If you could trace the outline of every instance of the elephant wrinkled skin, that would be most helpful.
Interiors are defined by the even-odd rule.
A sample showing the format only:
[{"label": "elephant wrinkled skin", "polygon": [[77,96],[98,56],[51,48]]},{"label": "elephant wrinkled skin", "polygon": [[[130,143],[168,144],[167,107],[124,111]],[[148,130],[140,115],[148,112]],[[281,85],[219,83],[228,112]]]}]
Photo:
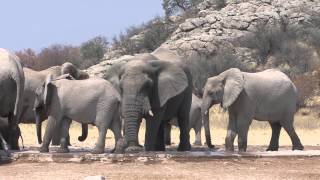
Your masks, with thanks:
[{"label": "elephant wrinkled skin", "polygon": [[[23,101],[23,109],[20,123],[36,123],[36,119],[35,114],[33,109],[36,96],[35,92],[37,88],[41,86],[45,81],[47,75],[51,74],[55,79],[61,75],[66,74],[70,74],[73,78],[78,79],[86,79],[90,77],[87,73],[76,68],[72,63],[67,62],[60,66],[54,66],[44,70],[40,71],[36,71],[29,68],[24,68],[25,80],[24,94]],[[48,116],[42,108],[43,107],[39,107],[38,112],[40,112],[39,120],[42,122],[48,118]],[[56,145],[60,145],[60,133],[56,133],[51,144]],[[84,140],[87,133],[87,125],[83,123],[83,136],[78,137],[82,140],[83,138]],[[37,140],[41,143],[40,139]],[[39,125],[41,126],[41,122]]]},{"label": "elephant wrinkled skin", "polygon": [[3,129],[3,131],[0,131],[0,145],[1,143],[4,150],[13,149],[19,149],[18,138],[19,140],[20,131],[18,125],[20,118],[20,114],[22,110],[22,103],[24,84],[24,75],[21,63],[19,58],[14,54],[4,49],[0,49],[0,116],[8,118],[8,126]]},{"label": "elephant wrinkled skin", "polygon": [[[61,128],[61,136],[59,152],[69,152],[67,141],[67,137],[71,120],[75,120],[80,123],[91,124],[95,125],[98,129],[99,135],[96,145],[92,152],[93,153],[102,153],[104,152],[107,129],[111,129],[114,134],[116,142],[121,138],[121,127],[119,111],[120,105],[120,95],[112,86],[108,81],[98,78],[94,78],[83,80],[69,80],[64,78],[71,77],[68,75],[64,75],[56,79],[52,79],[51,75],[48,75],[44,84],[39,88],[37,88],[36,93],[35,108],[40,106],[45,108],[49,116],[43,142],[39,152],[48,152],[50,142],[54,133],[54,128]],[[39,129],[37,131],[37,137],[41,136]],[[36,111],[36,116],[38,116],[39,111]],[[40,123],[38,120],[36,124]]]},{"label": "elephant wrinkled skin", "polygon": [[164,136],[164,127],[169,120],[174,117],[178,117],[180,132],[180,142],[178,150],[182,151],[191,150],[189,139],[189,115],[191,103],[192,89],[192,80],[188,68],[181,64],[158,60],[152,60],[153,56],[149,54],[145,54],[133,60],[123,63],[118,64],[109,69],[105,78],[111,81],[114,86],[121,92],[122,102],[121,111],[124,122],[125,147],[127,152],[141,151],[141,148],[138,143],[138,132],[140,123],[142,118],[146,118],[145,151],[165,151]]},{"label": "elephant wrinkled skin", "polygon": [[239,151],[246,151],[247,147],[247,138],[249,127],[253,119],[261,121],[267,121],[270,123],[272,130],[272,135],[269,146],[267,150],[275,151],[278,150],[279,144],[279,135],[282,126],[284,128],[290,137],[293,145],[292,150],[301,150],[304,148],[301,143],[299,138],[297,135],[293,126],[294,119],[294,115],[297,110],[298,96],[296,88],[290,79],[283,73],[274,69],[269,69],[261,72],[251,73],[241,72],[239,69],[231,68],[214,77],[208,78],[204,90],[203,102],[201,108],[207,144],[211,145],[210,131],[209,126],[209,108],[215,104],[221,103],[222,107],[228,109],[229,119],[227,134],[225,141],[226,150],[230,151],[234,151],[233,141],[237,134],[238,136],[238,145]]}]

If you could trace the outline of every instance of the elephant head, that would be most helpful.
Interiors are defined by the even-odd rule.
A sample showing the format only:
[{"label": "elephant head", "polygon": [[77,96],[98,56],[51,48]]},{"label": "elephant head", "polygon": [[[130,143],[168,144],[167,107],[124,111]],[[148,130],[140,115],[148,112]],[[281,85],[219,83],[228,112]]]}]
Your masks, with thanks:
[{"label": "elephant head", "polygon": [[227,108],[233,104],[243,89],[244,85],[244,80],[242,72],[236,68],[232,68],[225,71],[218,75],[207,79],[204,89],[203,101],[201,107],[201,112],[204,126],[205,130],[206,142],[209,148],[213,148],[214,147],[211,143],[210,129],[209,124],[209,111],[210,107],[216,104],[220,103],[223,108]]},{"label": "elephant head", "polygon": [[121,111],[124,122],[124,127],[126,146],[129,147],[138,147],[138,126],[139,122],[142,117],[153,116],[157,110],[165,105],[169,99],[184,91],[188,86],[188,79],[186,74],[182,68],[172,63],[158,60],[151,60],[147,61],[143,60],[136,60],[134,61],[130,61],[126,63],[118,64],[112,71],[116,69],[116,74],[108,78],[113,78],[115,84],[119,84],[119,91],[121,92],[122,100]]},{"label": "elephant head", "polygon": [[89,78],[89,74],[83,71],[78,69],[76,66],[69,62],[65,62],[67,63],[62,64],[61,69],[61,75],[66,74],[70,74],[73,78],[78,80],[87,79]]},{"label": "elephant head", "polygon": [[51,99],[49,97],[51,96],[52,92],[52,88],[50,88],[52,79],[52,75],[50,74],[48,75],[47,76],[45,81],[42,85],[42,86],[37,88],[35,93],[36,95],[35,101],[34,104],[34,108],[36,120],[36,124],[38,143],[40,144],[42,143],[41,134],[41,115],[46,114],[47,114],[47,110],[50,104]]}]

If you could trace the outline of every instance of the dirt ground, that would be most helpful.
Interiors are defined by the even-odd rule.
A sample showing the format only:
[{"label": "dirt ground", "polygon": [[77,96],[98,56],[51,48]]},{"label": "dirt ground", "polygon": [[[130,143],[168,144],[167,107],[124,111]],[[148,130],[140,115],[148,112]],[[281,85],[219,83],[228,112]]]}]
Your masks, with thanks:
[{"label": "dirt ground", "polygon": [[[115,163],[105,162],[75,163],[64,163],[46,162],[42,163],[16,162],[0,165],[0,180],[33,179],[31,180],[44,179],[83,179],[88,176],[102,175],[108,179],[241,179],[257,179],[261,180],[268,179],[320,179],[320,157],[274,157],[272,158],[243,158],[209,159],[197,158],[177,160],[171,159],[162,161],[134,162],[119,162]],[[248,151],[265,151],[269,142],[271,135],[271,131],[270,127],[266,126],[268,128],[253,128],[249,130],[248,145]],[[297,132],[306,150],[320,150],[320,132],[319,128],[310,129],[302,128],[297,128]],[[81,132],[79,124],[73,124],[70,130],[71,138],[71,144],[76,147],[80,147],[93,148],[98,135],[96,128],[90,127],[89,132],[89,136],[85,142],[78,142],[77,138]],[[22,125],[21,128],[25,147],[32,147],[36,149],[39,145],[37,143],[34,125]],[[220,148],[224,148],[224,140],[226,133],[226,129],[214,126],[212,132],[212,142]],[[285,131],[281,131],[280,142],[280,151],[291,149],[291,141]],[[114,145],[114,141],[113,134],[109,131],[107,135],[106,144],[106,149],[111,149]],[[172,140],[175,147],[179,141],[179,130],[173,127]],[[142,128],[139,134],[140,143],[143,144],[144,138],[144,129]],[[192,143],[194,140],[194,133],[192,130],[190,135]],[[202,136],[202,142],[204,142],[204,136]]]},{"label": "dirt ground", "polygon": [[251,159],[251,158],[237,159],[239,158],[227,159],[199,160],[191,161],[186,160],[182,161],[174,161],[170,160],[159,163],[144,163],[140,162],[136,163],[103,163],[99,162],[86,164],[72,163],[13,163],[0,166],[0,180],[8,180],[31,179],[35,180],[54,179],[83,179],[88,176],[102,175],[107,179],[241,179],[257,179],[261,180],[268,179],[320,179],[320,158],[310,158],[265,158]]}]

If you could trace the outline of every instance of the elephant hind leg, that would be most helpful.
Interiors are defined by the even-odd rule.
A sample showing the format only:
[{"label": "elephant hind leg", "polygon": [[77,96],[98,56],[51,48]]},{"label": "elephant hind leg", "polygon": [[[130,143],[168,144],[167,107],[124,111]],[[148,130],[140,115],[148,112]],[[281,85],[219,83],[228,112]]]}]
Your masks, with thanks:
[{"label": "elephant hind leg", "polygon": [[278,122],[269,122],[270,125],[272,129],[272,136],[270,140],[269,147],[268,146],[267,151],[278,151],[279,145],[279,137],[281,129],[281,124]]},{"label": "elephant hind leg", "polygon": [[106,109],[108,110],[104,111],[98,111],[98,113],[96,117],[95,124],[97,126],[99,133],[99,135],[96,144],[94,148],[91,152],[94,154],[99,154],[104,153],[105,147],[105,141],[108,127],[109,128],[111,128],[115,113],[119,109],[112,106],[114,104],[109,104]]},{"label": "elephant hind leg", "polygon": [[2,147],[3,150],[7,152],[9,149],[8,145],[3,136],[2,135],[1,131],[0,133],[0,143],[2,146],[0,148]]},{"label": "elephant hind leg", "polygon": [[165,145],[171,145],[171,131],[172,125],[168,122],[164,122],[166,123],[165,130],[165,135],[164,133],[165,137],[164,135],[165,141]]},{"label": "elephant hind leg", "polygon": [[292,150],[303,150],[304,148],[304,146],[302,145],[300,140],[293,126],[293,117],[291,118],[290,119],[285,121],[281,121],[281,124],[284,129],[285,129],[289,136],[292,142]]},{"label": "elephant hind leg", "polygon": [[195,133],[195,140],[193,144],[199,146],[203,145],[202,144],[201,139],[201,128],[197,129],[197,128],[194,129]]}]

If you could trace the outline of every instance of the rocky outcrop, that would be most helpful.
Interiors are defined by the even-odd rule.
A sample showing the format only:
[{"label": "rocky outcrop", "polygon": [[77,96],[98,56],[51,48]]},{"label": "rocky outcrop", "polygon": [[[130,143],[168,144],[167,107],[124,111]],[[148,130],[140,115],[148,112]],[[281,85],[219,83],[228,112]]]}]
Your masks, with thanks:
[{"label": "rocky outcrop", "polygon": [[186,20],[184,23],[180,24],[179,28],[175,31],[171,37],[163,46],[166,46],[184,56],[191,56],[198,55],[213,56],[222,48],[227,48],[232,50],[242,62],[254,64],[256,56],[254,50],[243,47],[236,43],[239,40],[254,31],[258,24],[262,22],[271,24],[280,23],[297,24],[306,23],[309,21],[311,16],[320,11],[320,2],[315,0],[227,0],[225,7],[219,10],[214,10],[218,8],[212,6],[213,2],[212,0],[207,0],[200,7],[199,17]]},{"label": "rocky outcrop", "polygon": [[[205,0],[199,6],[200,11],[198,17],[185,20],[176,30],[172,35],[162,46],[176,52],[180,55],[187,57],[212,57],[216,55],[224,49],[228,49],[228,52],[232,52],[235,56],[237,60],[245,65],[247,70],[255,70],[257,67],[257,54],[256,50],[245,47],[239,43],[240,40],[252,34],[260,23],[273,24],[289,24],[287,25],[310,23],[311,16],[319,16],[320,8],[320,0]],[[120,61],[131,56],[120,57],[118,52],[109,52],[105,58],[109,60],[88,68],[88,73],[102,75],[111,60],[117,59]],[[223,7],[220,5],[223,1]]]}]

